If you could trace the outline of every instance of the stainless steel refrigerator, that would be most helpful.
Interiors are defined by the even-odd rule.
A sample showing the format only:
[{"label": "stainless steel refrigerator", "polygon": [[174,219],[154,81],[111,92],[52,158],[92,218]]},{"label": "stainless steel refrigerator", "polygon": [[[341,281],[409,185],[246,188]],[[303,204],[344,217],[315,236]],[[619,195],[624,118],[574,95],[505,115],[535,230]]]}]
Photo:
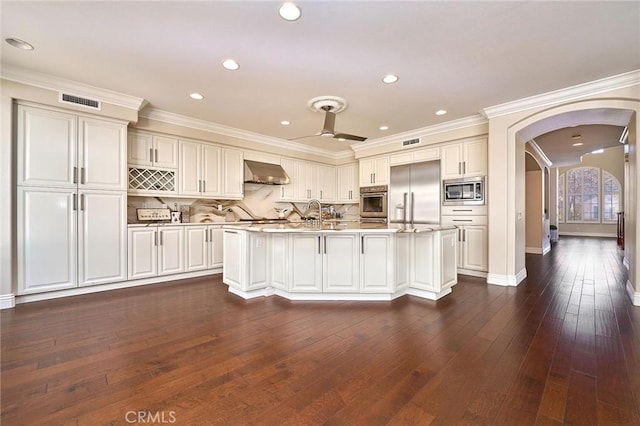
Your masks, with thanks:
[{"label": "stainless steel refrigerator", "polygon": [[390,182],[388,196],[388,218],[391,223],[416,224],[440,224],[440,162],[436,160],[406,165],[392,166],[390,170]]}]

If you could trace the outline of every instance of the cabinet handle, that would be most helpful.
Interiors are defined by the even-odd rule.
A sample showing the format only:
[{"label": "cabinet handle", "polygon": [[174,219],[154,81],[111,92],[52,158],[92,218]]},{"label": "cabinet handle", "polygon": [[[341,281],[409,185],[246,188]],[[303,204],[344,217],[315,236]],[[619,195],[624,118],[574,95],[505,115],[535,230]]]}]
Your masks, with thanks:
[{"label": "cabinet handle", "polygon": [[456,222],[473,222],[473,219],[454,219],[451,221]]},{"label": "cabinet handle", "polygon": [[370,183],[373,183],[373,173],[370,173]]},{"label": "cabinet handle", "polygon": [[206,180],[202,180],[202,191],[203,193],[206,192]]},{"label": "cabinet handle", "polygon": [[76,211],[77,211],[77,195],[75,192],[73,195],[73,210]]},{"label": "cabinet handle", "polygon": [[463,174],[466,174],[466,161],[464,161],[463,164]]},{"label": "cabinet handle", "polygon": [[281,198],[284,198],[284,187],[281,187]]},{"label": "cabinet handle", "polygon": [[364,236],[361,236],[361,254],[364,254]]},{"label": "cabinet handle", "polygon": [[463,242],[466,242],[466,229],[464,229],[462,230],[463,234]]},{"label": "cabinet handle", "polygon": [[150,152],[149,161],[152,162],[153,162],[154,158],[153,152],[153,148],[150,148],[149,151],[150,151],[149,154]]},{"label": "cabinet handle", "polygon": [[327,238],[328,237],[324,236],[324,254],[328,253],[327,252]]},{"label": "cabinet handle", "polygon": [[209,229],[208,231],[209,237],[209,241],[212,242],[213,242],[213,229]]},{"label": "cabinet handle", "polygon": [[162,247],[163,243],[163,231],[159,231],[160,236],[159,241],[159,243]]},{"label": "cabinet handle", "polygon": [[157,243],[157,231],[154,231],[154,246],[155,246],[159,245]]},{"label": "cabinet handle", "polygon": [[320,190],[320,199],[323,199],[323,192],[324,191]]},{"label": "cabinet handle", "polygon": [[73,169],[73,184],[77,184],[78,173],[78,169],[79,168],[75,167]]},{"label": "cabinet handle", "polygon": [[318,254],[321,254],[321,238],[322,237],[318,236]]},{"label": "cabinet handle", "polygon": [[238,234],[238,232],[236,231],[226,230],[223,232],[227,233]]},{"label": "cabinet handle", "polygon": [[462,163],[460,161],[458,164],[458,173],[459,175],[462,174],[461,167]]},{"label": "cabinet handle", "polygon": [[461,240],[461,230],[459,227],[457,230],[458,241],[460,242]]},{"label": "cabinet handle", "polygon": [[80,210],[84,211],[85,209],[85,195],[83,194],[81,194],[80,199]]},{"label": "cabinet handle", "polygon": [[471,212],[474,210],[470,209],[452,209],[452,211],[457,212]]},{"label": "cabinet handle", "polygon": [[83,166],[81,169],[81,184],[85,184],[86,178],[86,170]]},{"label": "cabinet handle", "polygon": [[208,243],[209,241],[209,237],[208,239],[209,234],[208,230],[205,230],[205,243]]},{"label": "cabinet handle", "polygon": [[374,171],[373,176],[373,183],[377,182],[376,181],[376,174]]},{"label": "cabinet handle", "polygon": [[155,163],[159,162],[158,161],[158,149],[153,150],[155,151]]},{"label": "cabinet handle", "polygon": [[352,190],[349,190],[349,195],[348,197],[351,201],[352,197]]}]

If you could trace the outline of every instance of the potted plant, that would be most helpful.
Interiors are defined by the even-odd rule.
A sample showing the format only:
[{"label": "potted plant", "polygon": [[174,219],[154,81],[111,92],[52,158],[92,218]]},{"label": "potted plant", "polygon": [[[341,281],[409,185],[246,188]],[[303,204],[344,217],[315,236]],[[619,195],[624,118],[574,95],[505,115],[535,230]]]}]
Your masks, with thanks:
[{"label": "potted plant", "polygon": [[550,226],[550,241],[553,242],[557,242],[558,240],[558,228],[556,225],[552,224]]}]

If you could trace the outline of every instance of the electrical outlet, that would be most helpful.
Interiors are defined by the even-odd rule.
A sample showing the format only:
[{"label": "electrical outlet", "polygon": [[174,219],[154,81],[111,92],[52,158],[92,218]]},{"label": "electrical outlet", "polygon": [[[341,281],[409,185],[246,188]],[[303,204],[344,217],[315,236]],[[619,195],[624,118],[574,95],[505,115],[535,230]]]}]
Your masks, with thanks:
[{"label": "electrical outlet", "polygon": [[223,209],[223,208],[222,204],[218,204],[217,207],[218,211],[222,211]]}]

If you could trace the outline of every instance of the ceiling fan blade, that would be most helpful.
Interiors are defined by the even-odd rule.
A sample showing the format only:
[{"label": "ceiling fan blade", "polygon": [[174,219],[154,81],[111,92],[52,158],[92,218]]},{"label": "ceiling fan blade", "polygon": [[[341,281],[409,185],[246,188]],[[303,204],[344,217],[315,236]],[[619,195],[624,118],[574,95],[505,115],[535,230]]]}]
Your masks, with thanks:
[{"label": "ceiling fan blade", "polygon": [[327,110],[325,116],[325,118],[323,128],[320,134],[324,136],[329,136],[329,135],[333,136],[335,133],[334,129],[335,127],[335,119],[336,115],[332,112]]},{"label": "ceiling fan blade", "polygon": [[368,138],[349,134],[342,133],[338,133],[333,136],[333,137],[338,139],[340,138],[348,140],[356,141],[360,141],[360,142],[364,141]]},{"label": "ceiling fan blade", "polygon": [[299,137],[292,138],[286,139],[290,141],[291,141],[303,139],[307,138],[320,136],[320,134],[319,133],[315,133],[317,134],[303,136]]}]

